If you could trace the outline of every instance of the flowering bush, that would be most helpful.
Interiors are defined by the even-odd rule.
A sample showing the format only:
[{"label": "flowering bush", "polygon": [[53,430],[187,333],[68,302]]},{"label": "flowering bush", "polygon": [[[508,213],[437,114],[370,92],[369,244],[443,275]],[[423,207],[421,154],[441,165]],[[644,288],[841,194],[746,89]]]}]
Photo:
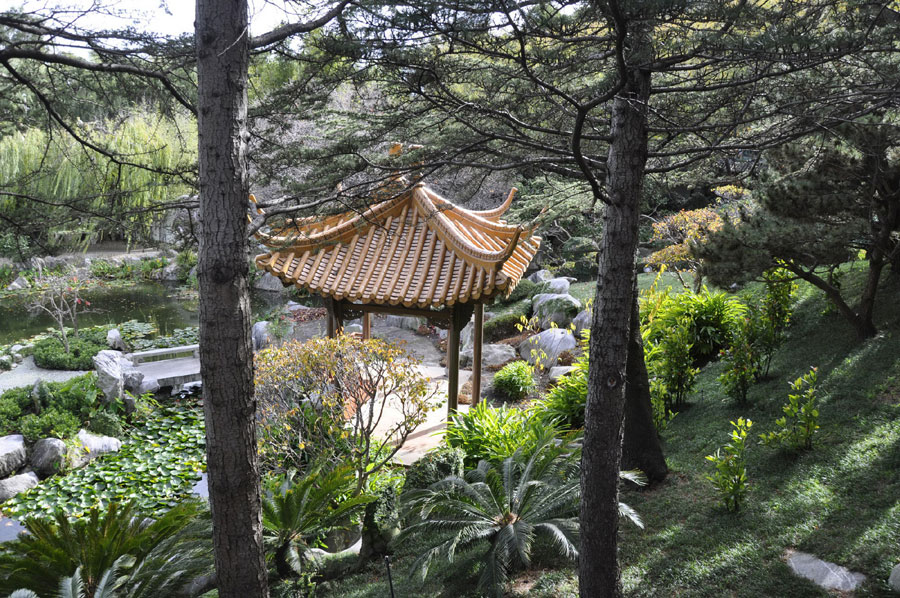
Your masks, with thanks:
[{"label": "flowering bush", "polygon": [[350,464],[355,468],[359,490],[364,487],[369,477],[389,462],[412,432],[424,421],[429,411],[435,408],[431,400],[434,394],[417,368],[417,363],[398,347],[379,339],[362,340],[342,335],[332,339],[314,339],[304,343],[293,341],[259,352],[256,357],[256,393],[259,401],[258,432],[260,454],[264,469],[278,472],[294,469],[304,472],[309,464],[326,465]]}]

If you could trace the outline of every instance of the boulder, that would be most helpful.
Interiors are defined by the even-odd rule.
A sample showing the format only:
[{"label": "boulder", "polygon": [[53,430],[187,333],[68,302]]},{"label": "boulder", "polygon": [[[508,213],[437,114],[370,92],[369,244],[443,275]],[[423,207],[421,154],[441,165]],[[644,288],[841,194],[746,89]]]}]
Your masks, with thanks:
[{"label": "boulder", "polygon": [[32,470],[41,478],[45,478],[60,472],[64,465],[67,452],[67,448],[65,444],[62,440],[55,438],[45,438],[36,442],[33,448],[29,463]]},{"label": "boulder", "polygon": [[548,375],[549,381],[555,383],[559,381],[562,377],[568,374],[575,369],[573,366],[555,366],[550,368]]},{"label": "boulder", "polygon": [[0,503],[4,502],[14,497],[18,494],[36,486],[39,482],[38,476],[33,472],[26,473],[10,477],[0,481]]},{"label": "boulder", "polygon": [[583,310],[576,315],[572,322],[574,325],[574,333],[577,338],[582,339],[582,331],[590,329],[592,321],[592,314],[590,310]]},{"label": "boulder", "polygon": [[114,401],[122,397],[124,393],[124,375],[121,362],[122,356],[121,351],[103,350],[93,357],[93,362],[95,370],[97,374],[97,383],[103,392],[106,403]]},{"label": "boulder", "polygon": [[16,434],[0,437],[0,478],[5,477],[17,470],[25,464],[27,459],[26,449],[23,435]]},{"label": "boulder", "polygon": [[[510,362],[518,359],[517,353],[512,346],[504,344],[487,344],[482,346],[482,368],[496,367],[500,367]],[[466,367],[473,363],[473,358],[474,348],[470,347],[460,352],[460,367]]]},{"label": "boulder", "polygon": [[179,280],[179,267],[177,263],[173,262],[165,267],[159,271],[159,279],[163,281],[175,281]]},{"label": "boulder", "polygon": [[355,323],[349,323],[344,325],[343,329],[343,333],[348,335],[356,333],[358,334],[362,334],[363,328],[361,324]]},{"label": "boulder", "polygon": [[268,347],[272,340],[272,339],[268,332],[268,321],[259,321],[254,324],[251,330],[252,343],[254,352],[259,351]]},{"label": "boulder", "polygon": [[117,438],[108,436],[96,435],[81,429],[78,433],[77,437],[81,445],[89,460],[101,455],[110,453],[117,452],[121,449],[122,442]]},{"label": "boulder", "polygon": [[385,325],[392,327],[411,330],[412,331],[417,331],[420,326],[424,325],[426,322],[425,318],[406,316],[387,315],[385,321]]},{"label": "boulder", "polygon": [[898,564],[893,567],[889,579],[889,585],[894,592],[900,593],[900,564]]},{"label": "boulder", "polygon": [[294,301],[287,301],[285,308],[292,313],[301,312],[306,310],[313,309],[311,307],[298,303]]},{"label": "boulder", "polygon": [[281,280],[270,273],[266,272],[255,281],[252,287],[257,290],[269,292],[282,292],[285,287]]},{"label": "boulder", "polygon": [[553,277],[552,273],[547,270],[543,269],[535,272],[528,276],[527,279],[532,282],[538,284],[552,279]]},{"label": "boulder", "polygon": [[547,330],[554,324],[558,327],[567,327],[582,308],[580,301],[568,294],[561,294],[543,293],[534,296],[532,305],[533,315],[539,319],[541,328]]},{"label": "boulder", "polygon": [[128,350],[125,342],[120,332],[116,327],[107,332],[106,340],[107,344],[111,349],[124,352]]},{"label": "boulder", "polygon": [[10,347],[9,352],[12,354],[17,354],[22,352],[25,348],[25,346],[21,344],[15,344]]},{"label": "boulder", "polygon": [[[473,316],[460,332],[460,348],[462,352],[472,347],[474,340],[474,318]],[[486,322],[493,318],[495,314],[492,312],[484,312],[483,322]]]},{"label": "boulder", "polygon": [[14,281],[7,286],[7,290],[20,290],[25,289],[30,287],[31,285],[27,279],[23,276],[19,275]]},{"label": "boulder", "polygon": [[813,555],[801,552],[794,552],[788,558],[788,565],[796,575],[803,577],[828,590],[836,590],[842,592],[851,592],[858,588],[866,579],[863,574],[850,571],[842,566],[819,559]]},{"label": "boulder", "polygon": [[142,385],[145,377],[143,373],[135,367],[131,366],[132,367],[123,367],[123,383],[125,389],[133,393],[138,392]]},{"label": "boulder", "polygon": [[570,289],[570,281],[566,278],[553,278],[543,283],[546,292],[556,294],[568,294]]},{"label": "boulder", "polygon": [[140,386],[137,390],[136,394],[140,395],[148,392],[153,393],[157,392],[160,388],[157,378],[149,378],[145,377],[142,381]]},{"label": "boulder", "polygon": [[557,362],[559,355],[564,351],[571,351],[578,345],[570,330],[562,328],[552,328],[541,332],[523,341],[518,347],[519,355],[533,365],[539,356],[541,363],[544,367],[553,367]]},{"label": "boulder", "polygon": [[202,381],[196,381],[183,384],[181,388],[181,392],[187,394],[200,394],[202,391]]}]

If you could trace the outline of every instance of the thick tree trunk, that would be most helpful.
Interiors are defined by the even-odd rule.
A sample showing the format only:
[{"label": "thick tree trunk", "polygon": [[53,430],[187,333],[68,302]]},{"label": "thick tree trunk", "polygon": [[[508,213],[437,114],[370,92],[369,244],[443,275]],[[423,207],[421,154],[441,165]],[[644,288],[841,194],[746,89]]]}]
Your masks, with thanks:
[{"label": "thick tree trunk", "polygon": [[607,163],[607,190],[609,203],[606,207],[599,258],[597,300],[593,312],[590,346],[590,365],[581,478],[582,496],[580,511],[581,539],[579,582],[581,598],[622,596],[621,578],[617,557],[619,482],[625,403],[626,362],[634,294],[634,261],[637,243],[639,203],[647,154],[647,103],[650,85],[650,72],[630,70],[626,86],[614,101],[611,118],[611,142]]},{"label": "thick tree trunk", "polygon": [[262,539],[261,510],[256,442],[248,274],[247,216],[248,186],[246,151],[247,74],[249,53],[247,0],[198,0],[195,26],[198,58],[198,114],[201,230],[199,263],[201,368],[206,426],[208,479],[213,525],[213,538],[219,597],[248,598],[268,596]]},{"label": "thick tree trunk", "polygon": [[626,399],[621,468],[628,470],[635,469],[643,471],[650,482],[662,481],[666,477],[668,470],[659,437],[653,421],[648,372],[645,364],[638,309],[637,294],[635,290],[632,308],[626,371]]}]

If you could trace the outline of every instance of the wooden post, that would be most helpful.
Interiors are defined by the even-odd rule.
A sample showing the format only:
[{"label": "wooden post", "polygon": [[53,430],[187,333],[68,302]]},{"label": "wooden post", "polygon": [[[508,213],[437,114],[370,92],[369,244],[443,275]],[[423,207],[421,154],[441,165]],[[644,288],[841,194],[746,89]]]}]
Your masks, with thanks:
[{"label": "wooden post", "polygon": [[327,338],[334,338],[336,333],[335,303],[334,299],[330,297],[326,297],[324,301],[327,312],[326,320],[327,334]]},{"label": "wooden post", "polygon": [[371,338],[371,313],[367,311],[362,313],[362,337],[365,341]]},{"label": "wooden post", "polygon": [[482,363],[483,324],[484,306],[481,302],[474,306],[474,328],[473,351],[472,380],[471,401],[472,407],[477,406],[480,398]]},{"label": "wooden post", "polygon": [[459,345],[461,328],[460,324],[459,311],[456,306],[453,306],[448,333],[447,346],[448,390],[448,418],[456,412],[458,407],[459,375]]}]

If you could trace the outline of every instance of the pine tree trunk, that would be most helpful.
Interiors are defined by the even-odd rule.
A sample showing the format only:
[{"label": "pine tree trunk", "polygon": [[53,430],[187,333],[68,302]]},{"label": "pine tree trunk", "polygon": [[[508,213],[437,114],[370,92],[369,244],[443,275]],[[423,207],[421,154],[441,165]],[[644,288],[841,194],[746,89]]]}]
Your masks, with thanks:
[{"label": "pine tree trunk", "polygon": [[249,191],[246,155],[246,132],[248,61],[247,0],[198,0],[195,26],[198,58],[198,114],[201,234],[198,273],[200,288],[200,341],[207,447],[208,481],[213,524],[213,539],[219,596],[226,598],[267,597],[267,582],[262,541],[261,510],[256,442],[248,275],[247,204]]},{"label": "pine tree trunk", "polygon": [[605,211],[599,259],[597,298],[593,313],[590,343],[590,365],[581,478],[582,498],[580,514],[581,540],[579,575],[580,597],[614,598],[623,595],[617,556],[619,482],[625,403],[626,362],[634,294],[634,262],[637,243],[639,203],[647,154],[647,102],[649,97],[650,73],[645,71],[629,70],[626,86],[614,101],[611,118],[611,142],[607,162],[607,182],[608,204]]},{"label": "pine tree trunk", "polygon": [[648,372],[645,364],[638,309],[637,294],[635,290],[632,308],[626,371],[626,399],[621,468],[627,470],[636,469],[642,471],[651,483],[664,480],[668,471],[660,440],[653,421]]}]

